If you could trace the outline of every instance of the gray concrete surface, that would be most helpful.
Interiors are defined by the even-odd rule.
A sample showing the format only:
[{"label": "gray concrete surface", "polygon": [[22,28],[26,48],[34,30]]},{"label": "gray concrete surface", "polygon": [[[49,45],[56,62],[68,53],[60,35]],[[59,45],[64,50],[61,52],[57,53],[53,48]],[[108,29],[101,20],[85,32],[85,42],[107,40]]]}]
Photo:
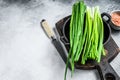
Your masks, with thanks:
[{"label": "gray concrete surface", "polygon": [[[40,26],[40,22],[43,18],[47,20],[51,26],[51,27],[55,27],[55,23],[60,19],[70,14],[71,14],[71,7],[75,0],[25,0],[1,0],[0,3],[0,80],[63,80],[64,74],[65,65],[61,58],[54,47],[44,33]],[[120,1],[118,0],[85,0],[86,4],[90,6],[94,6],[96,5],[100,6],[101,13],[102,12],[107,12],[109,13],[114,10],[119,9],[120,9]],[[100,80],[99,76],[96,70],[75,70],[75,74],[71,79],[70,75],[70,71],[68,70],[67,80]],[[111,64],[118,74],[120,74],[120,55],[118,55],[114,61]],[[112,36],[116,42],[119,46],[120,48],[120,32],[112,32]]]}]

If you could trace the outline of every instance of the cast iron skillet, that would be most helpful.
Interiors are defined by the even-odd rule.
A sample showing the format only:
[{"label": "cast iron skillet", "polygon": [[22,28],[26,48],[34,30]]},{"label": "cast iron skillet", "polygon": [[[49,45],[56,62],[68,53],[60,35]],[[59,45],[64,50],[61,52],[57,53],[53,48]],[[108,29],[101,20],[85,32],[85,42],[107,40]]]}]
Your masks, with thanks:
[{"label": "cast iron skillet", "polygon": [[[92,60],[88,60],[85,65],[80,64],[80,62],[79,61],[75,63],[75,68],[80,69],[88,70],[91,69],[97,69],[100,75],[101,79],[102,80],[120,80],[119,76],[117,74],[114,70],[109,63],[109,60],[106,59],[106,57],[102,56],[101,62],[100,63],[96,63],[96,62]],[[64,24],[62,28],[62,30],[63,36],[60,38],[63,43],[66,47],[67,51],[69,51],[69,45],[70,47],[69,38],[69,31],[70,19],[70,15],[69,17]],[[111,30],[109,26],[103,18],[104,28],[104,42],[103,43],[104,45],[107,44],[107,43],[109,40],[111,36]]]}]

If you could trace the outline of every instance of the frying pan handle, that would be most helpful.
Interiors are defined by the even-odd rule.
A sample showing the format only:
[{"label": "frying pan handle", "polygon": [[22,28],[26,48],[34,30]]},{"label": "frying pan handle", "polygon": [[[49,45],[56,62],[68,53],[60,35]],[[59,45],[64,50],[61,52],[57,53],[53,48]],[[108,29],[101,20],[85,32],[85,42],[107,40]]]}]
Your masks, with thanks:
[{"label": "frying pan handle", "polygon": [[101,80],[120,80],[120,78],[114,70],[110,64],[106,61],[104,62],[103,60],[99,65],[98,63],[97,69],[99,73]]},{"label": "frying pan handle", "polygon": [[[103,20],[104,19],[108,24],[111,20],[111,18],[110,14],[109,14],[105,12],[101,14]],[[106,16],[108,19],[107,20],[103,18]]]},{"label": "frying pan handle", "polygon": [[63,36],[61,36],[60,39],[65,45],[69,45],[71,43],[68,43],[68,40]]}]

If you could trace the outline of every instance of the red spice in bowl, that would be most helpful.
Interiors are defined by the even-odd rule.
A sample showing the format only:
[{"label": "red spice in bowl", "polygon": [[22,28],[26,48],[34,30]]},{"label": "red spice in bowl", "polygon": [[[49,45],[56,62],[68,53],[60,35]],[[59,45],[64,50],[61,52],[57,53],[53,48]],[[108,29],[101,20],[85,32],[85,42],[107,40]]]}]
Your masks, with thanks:
[{"label": "red spice in bowl", "polygon": [[111,14],[112,20],[111,18],[112,21],[115,25],[120,27],[120,13],[114,12]]}]

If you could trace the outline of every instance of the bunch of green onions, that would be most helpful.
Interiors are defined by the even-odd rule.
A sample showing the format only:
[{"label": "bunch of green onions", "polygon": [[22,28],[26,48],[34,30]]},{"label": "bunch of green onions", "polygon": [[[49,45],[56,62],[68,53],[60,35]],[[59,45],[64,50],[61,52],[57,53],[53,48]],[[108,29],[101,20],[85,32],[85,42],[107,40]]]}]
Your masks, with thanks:
[{"label": "bunch of green onions", "polygon": [[79,61],[81,61],[78,63],[82,64],[85,64],[87,60],[91,59],[96,61],[99,62],[100,62],[101,58],[101,55],[105,55],[103,44],[104,34],[104,28],[103,23],[99,9],[98,5],[97,7],[95,7],[91,8],[86,6],[84,3],[84,1],[79,1],[74,4],[72,8],[72,12],[70,24],[70,32],[69,30],[70,38],[70,48],[68,56],[66,65],[65,74],[64,80],[66,80],[66,76],[67,72],[68,64],[70,62],[72,70],[72,75],[74,71],[74,63]]}]

